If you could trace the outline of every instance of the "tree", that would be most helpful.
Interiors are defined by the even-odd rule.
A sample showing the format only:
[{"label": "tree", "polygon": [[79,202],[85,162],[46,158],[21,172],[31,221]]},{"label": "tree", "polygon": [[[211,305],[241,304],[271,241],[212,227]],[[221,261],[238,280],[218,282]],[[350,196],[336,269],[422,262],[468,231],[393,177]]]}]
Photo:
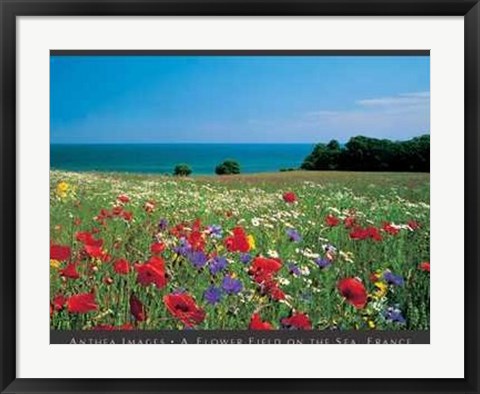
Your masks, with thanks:
[{"label": "tree", "polygon": [[234,160],[228,159],[230,160],[226,160],[222,163],[216,166],[215,171],[216,175],[225,175],[236,174],[240,174],[240,167],[239,163]]},{"label": "tree", "polygon": [[177,164],[174,168],[173,175],[178,176],[187,176],[191,174],[192,172],[192,170],[189,165],[185,164]]},{"label": "tree", "polygon": [[393,141],[385,139],[379,139],[362,136],[352,137],[343,148],[337,141],[333,140],[326,144],[317,144],[309,155],[305,159],[300,168],[307,170],[339,170],[362,171],[405,171],[430,172],[430,135],[423,135],[406,141]]},{"label": "tree", "polygon": [[314,148],[313,152],[306,158],[301,166],[302,169],[309,170],[335,170],[339,168],[340,160],[341,153],[342,153],[340,145],[337,140],[332,140],[327,144],[317,144]]}]

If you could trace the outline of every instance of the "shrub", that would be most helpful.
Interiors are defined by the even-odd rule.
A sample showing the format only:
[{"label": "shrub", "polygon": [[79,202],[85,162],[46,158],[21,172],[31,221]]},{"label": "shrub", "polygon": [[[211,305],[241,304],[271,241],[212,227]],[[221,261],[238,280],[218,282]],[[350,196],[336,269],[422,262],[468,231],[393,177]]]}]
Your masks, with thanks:
[{"label": "shrub", "polygon": [[174,169],[173,174],[173,175],[178,176],[187,176],[191,174],[192,173],[192,169],[186,164],[177,164]]},{"label": "shrub", "polygon": [[216,166],[215,171],[216,175],[221,175],[240,174],[240,167],[239,163],[234,160],[225,160],[224,162]]}]

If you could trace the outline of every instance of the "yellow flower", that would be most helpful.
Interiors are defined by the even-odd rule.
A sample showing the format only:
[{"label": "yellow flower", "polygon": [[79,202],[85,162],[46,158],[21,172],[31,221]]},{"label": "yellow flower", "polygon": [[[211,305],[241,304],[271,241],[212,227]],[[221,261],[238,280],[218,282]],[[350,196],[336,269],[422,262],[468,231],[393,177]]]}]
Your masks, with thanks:
[{"label": "yellow flower", "polygon": [[58,269],[60,267],[61,263],[60,261],[54,259],[50,259],[50,267],[56,269]]},{"label": "yellow flower", "polygon": [[68,194],[68,192],[70,188],[69,184],[63,181],[61,182],[59,182],[56,187],[56,193],[59,198],[66,198]]},{"label": "yellow flower", "polygon": [[69,184],[63,181],[61,182],[59,182],[57,186],[57,190],[61,192],[67,192],[69,188]]},{"label": "yellow flower", "polygon": [[256,246],[254,237],[252,236],[254,235],[249,235],[247,236],[247,240],[249,247],[250,251],[251,250],[255,249]]},{"label": "yellow flower", "polygon": [[374,285],[376,289],[373,294],[374,297],[377,298],[381,298],[386,295],[386,294],[388,290],[388,285],[383,282],[378,281],[374,283]]},{"label": "yellow flower", "polygon": [[370,329],[374,329],[376,326],[374,321],[370,320],[368,320],[368,326]]}]

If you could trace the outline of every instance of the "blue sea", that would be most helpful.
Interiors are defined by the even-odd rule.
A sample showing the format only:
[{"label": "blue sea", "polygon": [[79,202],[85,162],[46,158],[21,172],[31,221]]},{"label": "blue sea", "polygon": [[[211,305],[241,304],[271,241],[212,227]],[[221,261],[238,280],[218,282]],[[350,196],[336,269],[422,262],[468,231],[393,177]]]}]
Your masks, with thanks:
[{"label": "blue sea", "polygon": [[307,155],[312,151],[314,144],[194,144],[181,143],[177,144],[108,144],[70,145],[51,144],[50,149],[50,161],[51,169],[74,171],[80,172],[92,171],[142,173],[172,173],[175,164],[186,163],[191,167],[194,175],[214,174],[214,170],[217,165],[226,159],[235,159],[240,165],[242,173],[277,172],[282,168],[299,167]]}]

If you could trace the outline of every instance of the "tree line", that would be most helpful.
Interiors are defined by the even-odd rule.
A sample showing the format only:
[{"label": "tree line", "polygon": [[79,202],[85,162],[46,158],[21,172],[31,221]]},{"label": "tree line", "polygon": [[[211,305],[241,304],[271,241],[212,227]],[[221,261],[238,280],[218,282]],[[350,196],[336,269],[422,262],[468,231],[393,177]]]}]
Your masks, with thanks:
[{"label": "tree line", "polygon": [[307,170],[368,171],[423,172],[430,172],[430,135],[423,135],[404,141],[394,141],[386,139],[379,139],[362,136],[352,137],[343,147],[335,139],[326,144],[322,143],[315,145],[314,149],[303,161],[300,169]]}]

